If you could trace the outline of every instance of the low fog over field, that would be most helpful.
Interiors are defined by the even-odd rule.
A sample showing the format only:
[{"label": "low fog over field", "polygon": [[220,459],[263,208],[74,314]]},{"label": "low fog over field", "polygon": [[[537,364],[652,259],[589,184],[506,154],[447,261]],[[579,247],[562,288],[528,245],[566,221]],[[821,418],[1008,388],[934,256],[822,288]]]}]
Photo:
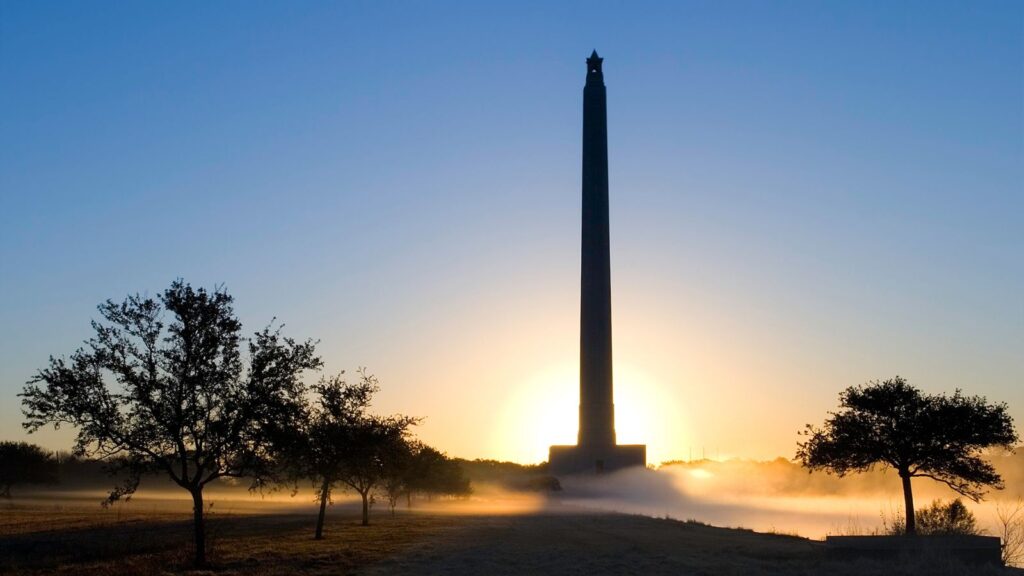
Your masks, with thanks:
[{"label": "low fog over field", "polygon": [[[818,472],[812,473],[781,457],[772,461],[729,460],[725,461],[703,460],[664,463],[656,469],[633,469],[587,479],[561,478],[562,491],[549,491],[544,467],[461,461],[473,482],[473,494],[467,498],[415,498],[411,504],[415,511],[468,514],[519,514],[605,510],[684,520],[691,519],[718,526],[739,527],[819,538],[829,534],[868,533],[881,527],[884,516],[891,520],[903,507],[900,479],[892,470],[850,475],[842,478]],[[260,493],[249,492],[245,481],[211,483],[207,501],[213,514],[313,513],[317,506],[310,486],[300,485],[296,491],[286,487]],[[113,481],[99,473],[97,462],[43,491],[34,490],[18,499],[53,505],[98,507]],[[980,504],[964,499],[982,527],[995,534],[996,502],[1010,504],[1024,497],[1024,451],[1016,454],[993,454],[991,458],[1005,481],[1005,490],[991,490]],[[158,477],[148,478],[132,501],[113,506],[127,513],[175,511],[187,512],[192,504],[187,493]],[[947,500],[958,497],[952,490],[928,478],[913,479],[915,505],[922,508],[935,499]],[[334,497],[334,513],[355,505],[355,495],[340,493]],[[387,507],[379,500],[374,507],[374,514],[387,514]]]},{"label": "low fog over field", "polygon": [[[900,478],[892,470],[850,475],[842,478],[821,473],[811,474],[794,463],[781,459],[765,462],[731,460],[723,462],[707,460],[664,464],[656,470],[626,470],[595,480],[565,480],[562,502],[584,507],[700,521],[716,525],[750,528],[759,531],[775,531],[817,538],[830,534],[866,533],[881,527],[884,515],[891,520],[903,508]],[[992,459],[1004,479],[1006,489],[990,491],[982,503],[965,502],[976,515],[980,526],[995,531],[996,502],[1013,502],[1024,496],[1024,454],[993,455]],[[942,484],[926,478],[915,478],[913,482],[915,503],[919,509],[935,499],[949,500],[958,496]]]}]

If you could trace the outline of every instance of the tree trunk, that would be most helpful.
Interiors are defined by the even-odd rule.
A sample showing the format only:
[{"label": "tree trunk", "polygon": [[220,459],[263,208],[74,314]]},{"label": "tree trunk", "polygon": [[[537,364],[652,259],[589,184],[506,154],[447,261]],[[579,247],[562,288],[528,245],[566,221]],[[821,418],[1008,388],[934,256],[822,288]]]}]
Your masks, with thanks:
[{"label": "tree trunk", "polygon": [[406,492],[406,497],[407,509],[411,509],[411,494],[412,494],[411,490],[410,490]]},{"label": "tree trunk", "polygon": [[916,535],[916,522],[915,513],[911,483],[911,477],[909,472],[900,472],[904,494],[905,506],[905,517],[906,535],[911,536]]},{"label": "tree trunk", "polygon": [[362,499],[362,526],[369,526],[369,491],[361,493]]},{"label": "tree trunk", "polygon": [[202,488],[200,487],[191,490],[194,507],[194,533],[195,555],[194,559],[196,567],[203,567],[206,565],[205,532],[204,519],[203,515],[204,511]]},{"label": "tree trunk", "polygon": [[315,539],[320,541],[323,537],[323,528],[325,517],[326,507],[330,497],[330,485],[329,481],[325,479],[322,485],[320,493],[320,504],[315,533]]}]

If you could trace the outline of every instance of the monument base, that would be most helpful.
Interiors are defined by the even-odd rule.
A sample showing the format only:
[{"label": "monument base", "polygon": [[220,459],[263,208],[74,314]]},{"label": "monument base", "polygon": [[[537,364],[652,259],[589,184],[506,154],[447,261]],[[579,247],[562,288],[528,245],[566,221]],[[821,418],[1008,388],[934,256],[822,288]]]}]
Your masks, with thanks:
[{"label": "monument base", "polygon": [[550,447],[549,456],[549,473],[556,476],[560,475],[581,474],[598,474],[631,467],[646,467],[646,445],[581,446],[577,445],[555,445]]}]

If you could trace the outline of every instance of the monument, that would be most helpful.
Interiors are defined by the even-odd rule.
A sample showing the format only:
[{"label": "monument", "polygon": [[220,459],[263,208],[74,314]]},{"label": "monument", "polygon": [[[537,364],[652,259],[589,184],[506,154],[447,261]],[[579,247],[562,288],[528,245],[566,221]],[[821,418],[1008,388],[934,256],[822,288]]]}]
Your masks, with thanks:
[{"label": "monument", "polygon": [[609,233],[609,201],[606,98],[601,59],[595,50],[588,59],[583,109],[581,312],[580,321],[580,385],[579,428],[577,446],[550,446],[549,465],[552,474],[597,473],[628,467],[646,465],[646,445],[617,445],[614,421]]}]

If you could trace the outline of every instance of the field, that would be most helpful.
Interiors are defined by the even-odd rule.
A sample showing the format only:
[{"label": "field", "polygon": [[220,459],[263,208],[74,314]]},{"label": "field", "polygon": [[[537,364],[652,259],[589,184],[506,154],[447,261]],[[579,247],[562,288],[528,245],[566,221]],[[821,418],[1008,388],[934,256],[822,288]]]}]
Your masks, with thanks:
[{"label": "field", "polygon": [[830,574],[1023,574],[1015,570],[970,570],[942,561],[893,565],[868,562],[838,564],[825,560],[820,542],[799,537],[713,527],[698,523],[633,515],[600,513],[552,504],[537,508],[471,509],[441,504],[391,515],[382,507],[375,508],[372,526],[360,527],[355,509],[345,502],[330,509],[324,541],[312,540],[313,518],[311,506],[218,502],[211,510],[209,523],[211,568],[205,572],[190,569],[190,516],[186,501],[145,500],[103,510],[93,500],[52,498],[7,504],[0,515],[0,572],[14,574],[218,574],[222,575],[445,574],[760,574],[789,575]]}]

